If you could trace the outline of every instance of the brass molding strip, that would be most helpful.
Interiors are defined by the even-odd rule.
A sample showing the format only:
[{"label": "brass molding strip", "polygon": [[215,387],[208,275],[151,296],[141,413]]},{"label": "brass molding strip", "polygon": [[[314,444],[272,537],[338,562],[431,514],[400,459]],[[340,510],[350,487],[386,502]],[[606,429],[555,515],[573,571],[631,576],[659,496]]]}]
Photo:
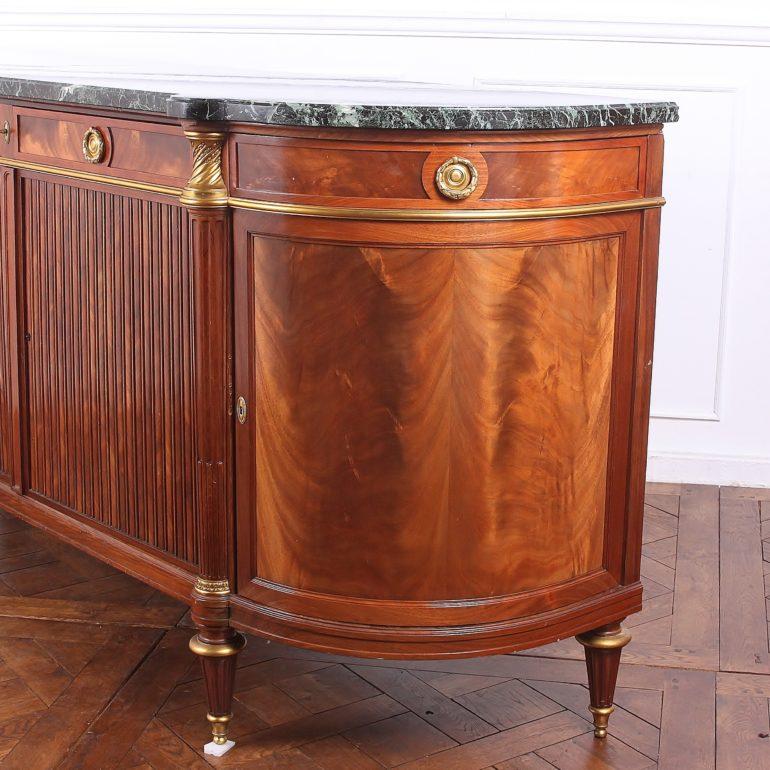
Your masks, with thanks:
[{"label": "brass molding strip", "polygon": [[216,643],[210,643],[202,640],[197,634],[190,639],[189,647],[192,652],[203,657],[209,657],[220,658],[233,656],[238,654],[246,645],[246,639],[244,635],[237,633],[230,642]]},{"label": "brass molding strip", "polygon": [[205,595],[226,595],[230,593],[229,581],[227,579],[217,580],[209,579],[202,577],[197,577],[193,590]]},{"label": "brass molding strip", "polygon": [[623,647],[631,641],[631,636],[625,629],[621,628],[617,632],[607,634],[587,632],[576,636],[577,641],[585,647],[603,650],[610,650],[619,649]]},{"label": "brass molding strip", "polygon": [[21,169],[110,185],[131,189],[173,196],[179,198],[183,188],[154,184],[121,178],[102,175],[95,173],[70,169],[24,161],[4,158],[0,157],[0,165],[17,169]]},{"label": "brass molding strip", "polygon": [[452,209],[440,210],[418,209],[383,209],[297,204],[229,197],[229,207],[288,215],[353,220],[428,221],[496,221],[564,218],[662,207],[666,203],[663,197],[644,198],[612,202],[605,202],[567,206],[513,209]]}]

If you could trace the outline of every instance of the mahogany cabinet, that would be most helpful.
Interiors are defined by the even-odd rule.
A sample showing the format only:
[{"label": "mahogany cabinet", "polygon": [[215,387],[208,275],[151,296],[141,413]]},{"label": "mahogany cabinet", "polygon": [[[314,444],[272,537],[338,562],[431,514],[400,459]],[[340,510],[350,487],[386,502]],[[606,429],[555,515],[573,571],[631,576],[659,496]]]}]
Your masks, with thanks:
[{"label": "mahogany cabinet", "polygon": [[282,125],[216,115],[208,122],[173,105],[165,113],[35,98],[23,94],[0,102],[0,182],[0,506],[191,605],[199,632],[190,644],[204,665],[215,753],[225,751],[236,657],[244,630],[288,643],[332,652],[383,658],[432,658],[508,653],[578,634],[586,652],[596,736],[605,736],[621,648],[630,638],[618,624],[642,605],[639,571],[663,156],[662,122],[676,119],[675,105],[653,106],[608,125],[507,130],[429,130],[310,124],[300,115]]}]

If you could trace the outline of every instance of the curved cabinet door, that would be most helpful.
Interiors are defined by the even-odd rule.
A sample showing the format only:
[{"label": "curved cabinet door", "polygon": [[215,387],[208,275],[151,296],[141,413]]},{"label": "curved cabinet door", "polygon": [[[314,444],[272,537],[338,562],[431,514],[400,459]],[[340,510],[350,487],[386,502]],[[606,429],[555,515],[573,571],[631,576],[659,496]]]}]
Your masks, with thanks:
[{"label": "curved cabinet door", "polygon": [[[236,214],[236,384],[249,405],[247,419],[237,432],[239,594],[259,604],[277,637],[339,649],[406,654],[427,635],[435,653],[484,651],[514,645],[512,629],[526,618],[573,605],[618,587],[623,547],[631,386],[629,356],[634,347],[641,213],[541,222],[454,225],[345,223],[240,213]],[[318,642],[326,633],[344,640]]]}]

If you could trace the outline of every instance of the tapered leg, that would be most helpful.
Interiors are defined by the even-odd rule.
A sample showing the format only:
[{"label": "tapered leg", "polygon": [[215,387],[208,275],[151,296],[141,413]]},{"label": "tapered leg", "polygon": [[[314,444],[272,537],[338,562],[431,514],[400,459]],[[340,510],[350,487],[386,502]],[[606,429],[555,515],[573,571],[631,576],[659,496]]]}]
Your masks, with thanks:
[{"label": "tapered leg", "polygon": [[631,639],[630,635],[622,629],[620,623],[613,623],[577,636],[577,640],[584,645],[590,694],[590,710],[593,716],[595,738],[606,738],[609,717],[614,709],[613,702],[616,683],[622,649]]},{"label": "tapered leg", "polygon": [[[207,695],[208,705],[207,718],[211,726],[212,734],[212,741],[215,746],[228,747],[228,728],[232,715],[231,709],[236,667],[237,655],[245,644],[245,637],[229,628],[223,630],[218,639],[213,641],[198,634],[190,640],[190,649],[200,657]],[[209,753],[220,753],[216,750]]]},{"label": "tapered leg", "polygon": [[199,631],[190,641],[190,649],[200,658],[206,690],[209,710],[207,716],[212,732],[212,742],[204,746],[205,753],[221,756],[234,745],[228,738],[228,727],[232,715],[231,710],[237,655],[246,643],[245,637],[229,626],[229,586],[227,581],[198,578],[192,596],[192,617]]}]

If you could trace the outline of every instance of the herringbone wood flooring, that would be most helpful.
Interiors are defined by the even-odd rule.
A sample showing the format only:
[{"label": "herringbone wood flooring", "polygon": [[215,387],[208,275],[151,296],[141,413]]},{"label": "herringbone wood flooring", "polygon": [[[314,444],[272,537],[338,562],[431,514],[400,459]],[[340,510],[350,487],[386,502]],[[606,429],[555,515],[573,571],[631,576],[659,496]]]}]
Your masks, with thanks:
[{"label": "herringbone wood flooring", "polygon": [[241,656],[233,728],[237,748],[221,759],[204,758],[200,751],[207,738],[203,690],[198,668],[186,646],[191,630],[185,607],[4,514],[0,514],[0,753],[3,768],[126,768],[143,769],[230,767],[311,770],[374,770],[385,767],[433,770],[544,770],[548,768],[677,768],[770,768],[770,647],[770,491],[656,484],[647,491],[643,567],[646,595],[643,611],[627,621],[635,640],[626,648],[608,741],[595,742],[589,725],[582,650],[571,640],[516,655],[447,662],[414,662],[353,660],[286,648],[252,638]]}]

